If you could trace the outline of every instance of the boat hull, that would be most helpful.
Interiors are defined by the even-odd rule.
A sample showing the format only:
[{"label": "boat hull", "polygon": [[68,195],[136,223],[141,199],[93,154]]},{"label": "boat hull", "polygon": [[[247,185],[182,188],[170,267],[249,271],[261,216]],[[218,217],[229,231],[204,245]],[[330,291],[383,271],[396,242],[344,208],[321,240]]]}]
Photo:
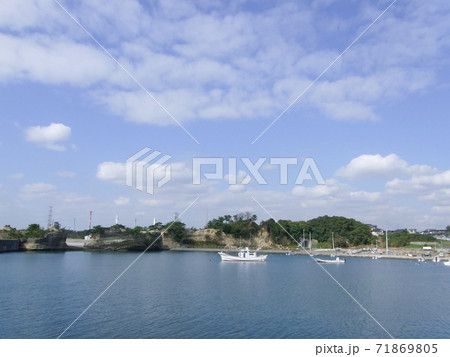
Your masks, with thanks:
[{"label": "boat hull", "polygon": [[222,261],[240,261],[259,262],[263,262],[266,260],[267,256],[267,255],[252,256],[244,257],[235,256],[226,254],[226,253],[221,252],[217,253],[220,255]]},{"label": "boat hull", "polygon": [[346,262],[345,259],[343,259],[329,260],[316,258],[316,260],[318,263],[327,264],[344,264]]}]

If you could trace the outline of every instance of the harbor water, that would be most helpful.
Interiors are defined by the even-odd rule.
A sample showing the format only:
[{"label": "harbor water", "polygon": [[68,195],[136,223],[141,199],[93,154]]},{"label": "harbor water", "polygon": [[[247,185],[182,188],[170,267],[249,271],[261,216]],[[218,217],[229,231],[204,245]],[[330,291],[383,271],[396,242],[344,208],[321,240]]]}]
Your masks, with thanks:
[{"label": "harbor water", "polygon": [[144,254],[100,297],[107,287],[138,257],[139,253],[116,253],[67,252],[63,253],[8,253],[0,255],[0,298],[2,309],[0,316],[0,338],[56,338],[66,331],[60,338],[134,338],[141,339],[190,338],[249,339],[292,338],[296,339],[369,338],[450,338],[450,315],[447,310],[450,299],[450,268],[441,263],[380,259],[348,258],[346,264],[321,266],[308,256],[270,254],[265,263],[251,262],[221,262],[217,254],[201,252],[157,252]]}]

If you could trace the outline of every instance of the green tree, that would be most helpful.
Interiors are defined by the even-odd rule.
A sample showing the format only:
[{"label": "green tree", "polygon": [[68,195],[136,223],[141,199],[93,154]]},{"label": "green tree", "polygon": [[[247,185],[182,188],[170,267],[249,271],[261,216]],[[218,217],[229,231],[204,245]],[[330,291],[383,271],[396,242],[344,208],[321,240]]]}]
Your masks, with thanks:
[{"label": "green tree", "polygon": [[93,227],[91,231],[92,234],[96,234],[100,235],[100,236],[104,234],[106,230],[106,228],[101,226],[102,225],[97,225]]},{"label": "green tree", "polygon": [[180,242],[181,242],[186,234],[186,231],[185,224],[181,222],[177,221],[166,224],[165,228],[168,235],[169,234],[175,241]]},{"label": "green tree", "polygon": [[331,242],[333,232],[336,238],[335,242],[336,246],[341,247],[344,245],[348,245],[352,246],[370,244],[373,240],[370,228],[369,226],[353,219],[344,217],[336,216],[331,217],[327,216],[321,216],[307,222],[307,225],[312,233],[312,238],[317,240],[319,242]]},{"label": "green tree", "polygon": [[40,238],[44,236],[45,232],[45,230],[41,229],[39,225],[40,224],[30,224],[27,229],[25,233],[25,236],[28,238]]},{"label": "green tree", "polygon": [[7,236],[9,237],[7,238],[15,239],[23,237],[23,236],[19,231],[18,232],[16,228],[12,228],[12,226],[9,231]]}]

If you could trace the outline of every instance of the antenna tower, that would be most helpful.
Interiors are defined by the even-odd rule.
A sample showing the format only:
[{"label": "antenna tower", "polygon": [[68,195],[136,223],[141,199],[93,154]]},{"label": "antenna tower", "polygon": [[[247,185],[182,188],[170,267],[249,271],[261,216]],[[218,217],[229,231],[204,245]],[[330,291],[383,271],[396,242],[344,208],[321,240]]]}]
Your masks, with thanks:
[{"label": "antenna tower", "polygon": [[51,228],[53,225],[52,210],[52,206],[49,206],[49,208],[48,223],[47,228]]}]

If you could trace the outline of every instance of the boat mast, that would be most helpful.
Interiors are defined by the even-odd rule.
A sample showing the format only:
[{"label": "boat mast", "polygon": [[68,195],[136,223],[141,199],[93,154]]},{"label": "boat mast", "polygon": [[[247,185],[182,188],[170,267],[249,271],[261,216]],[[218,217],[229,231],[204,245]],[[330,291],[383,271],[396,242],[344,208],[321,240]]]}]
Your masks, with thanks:
[{"label": "boat mast", "polygon": [[334,236],[334,232],[332,232],[332,240],[333,250],[335,250]]},{"label": "boat mast", "polygon": [[312,243],[311,236],[311,232],[309,232],[309,242],[310,254],[312,251]]}]

